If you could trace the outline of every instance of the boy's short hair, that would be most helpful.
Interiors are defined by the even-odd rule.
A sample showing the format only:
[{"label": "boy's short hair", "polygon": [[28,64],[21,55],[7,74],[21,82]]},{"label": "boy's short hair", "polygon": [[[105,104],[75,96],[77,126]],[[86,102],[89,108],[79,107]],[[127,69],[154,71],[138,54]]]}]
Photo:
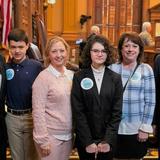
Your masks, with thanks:
[{"label": "boy's short hair", "polygon": [[29,41],[28,37],[26,33],[23,29],[16,28],[12,30],[11,30],[8,36],[8,42],[10,42],[12,40],[17,42],[20,41],[24,41],[27,45],[29,42]]}]

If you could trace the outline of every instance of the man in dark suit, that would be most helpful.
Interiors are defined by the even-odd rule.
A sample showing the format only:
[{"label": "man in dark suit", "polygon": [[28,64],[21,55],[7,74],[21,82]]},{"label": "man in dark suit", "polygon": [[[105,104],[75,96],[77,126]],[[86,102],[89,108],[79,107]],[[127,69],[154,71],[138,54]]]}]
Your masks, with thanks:
[{"label": "man in dark suit", "polygon": [[4,66],[5,62],[5,60],[1,54],[0,57],[0,160],[6,160],[6,155],[7,139],[7,134],[6,130],[5,117],[5,109],[4,104],[5,100],[6,84],[6,79]]}]

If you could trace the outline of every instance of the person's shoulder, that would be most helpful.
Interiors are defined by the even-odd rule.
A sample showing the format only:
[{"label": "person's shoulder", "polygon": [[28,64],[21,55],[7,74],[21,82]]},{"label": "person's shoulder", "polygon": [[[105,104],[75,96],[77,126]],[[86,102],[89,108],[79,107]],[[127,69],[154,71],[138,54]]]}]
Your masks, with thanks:
[{"label": "person's shoulder", "polygon": [[110,65],[109,64],[108,68],[113,71],[116,72],[121,68],[121,63],[114,63]]},{"label": "person's shoulder", "polygon": [[84,68],[82,69],[81,69],[78,71],[74,73],[74,76],[81,79],[82,78],[83,78],[87,75],[88,75],[89,72],[90,74],[91,68]]},{"label": "person's shoulder", "polygon": [[47,69],[45,69],[41,71],[38,75],[36,79],[38,79],[44,81],[47,79],[51,79],[52,77],[50,73],[49,73]]},{"label": "person's shoulder", "polygon": [[4,55],[3,57],[0,53],[0,61],[6,62],[5,61]]},{"label": "person's shoulder", "polygon": [[106,71],[112,76],[116,78],[120,78],[122,76],[118,73],[117,73],[109,68],[110,67],[106,67]]},{"label": "person's shoulder", "polygon": [[119,63],[115,63],[111,64],[107,67],[109,68],[113,68],[121,66],[121,64]]},{"label": "person's shoulder", "polygon": [[35,80],[32,86],[34,88],[36,85],[37,87],[37,88],[46,86],[46,84],[49,84],[48,81],[50,78],[51,80],[50,76],[46,70],[45,68],[44,70],[39,73],[35,79]]},{"label": "person's shoulder", "polygon": [[39,66],[42,66],[42,63],[36,60],[32,59],[28,59],[28,63],[31,64]]},{"label": "person's shoulder", "polygon": [[160,62],[160,54],[156,54],[154,57],[154,60],[158,62],[159,64]]},{"label": "person's shoulder", "polygon": [[3,69],[6,63],[5,59],[1,54],[0,57],[0,65]]},{"label": "person's shoulder", "polygon": [[28,64],[27,62],[28,67],[30,67],[36,69],[38,71],[42,71],[43,70],[43,66],[42,63],[36,60],[32,59],[29,59],[27,60]]},{"label": "person's shoulder", "polygon": [[149,33],[145,31],[141,32],[139,35],[141,38],[148,37]]},{"label": "person's shoulder", "polygon": [[139,66],[147,68],[153,68],[147,63],[141,63]]},{"label": "person's shoulder", "polygon": [[138,34],[141,35],[145,33],[143,31]]},{"label": "person's shoulder", "polygon": [[74,74],[74,71],[69,69],[67,69],[66,68],[67,74],[72,75]]},{"label": "person's shoulder", "polygon": [[12,62],[8,62],[4,65],[5,67],[5,69],[7,69],[11,68]]},{"label": "person's shoulder", "polygon": [[141,63],[140,66],[140,67],[145,69],[143,70],[146,72],[151,72],[152,74],[153,70],[152,68],[149,64],[145,63]]},{"label": "person's shoulder", "polygon": [[70,80],[73,80],[74,73],[75,72],[71,70],[66,68],[66,72],[67,76]]}]

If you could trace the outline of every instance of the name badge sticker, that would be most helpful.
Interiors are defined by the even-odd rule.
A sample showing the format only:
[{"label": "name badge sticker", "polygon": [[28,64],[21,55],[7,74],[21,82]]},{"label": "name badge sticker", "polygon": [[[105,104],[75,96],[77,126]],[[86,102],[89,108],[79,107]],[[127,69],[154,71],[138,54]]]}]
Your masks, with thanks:
[{"label": "name badge sticker", "polygon": [[88,78],[84,78],[83,80],[82,78],[81,85],[82,89],[87,90],[91,89],[93,87],[93,83],[92,79]]},{"label": "name badge sticker", "polygon": [[7,69],[6,72],[6,76],[7,80],[9,80],[13,79],[15,73],[13,69]]},{"label": "name badge sticker", "polygon": [[135,72],[135,73],[131,79],[133,81],[139,81],[141,78],[141,74],[139,72]]}]

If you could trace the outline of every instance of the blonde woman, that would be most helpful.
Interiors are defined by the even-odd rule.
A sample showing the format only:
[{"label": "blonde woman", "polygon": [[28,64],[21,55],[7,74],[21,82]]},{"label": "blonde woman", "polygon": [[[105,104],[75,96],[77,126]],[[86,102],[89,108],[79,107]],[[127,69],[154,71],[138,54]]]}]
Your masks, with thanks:
[{"label": "blonde woman", "polygon": [[50,39],[47,44],[46,48],[45,57],[45,64],[46,68],[41,72],[35,81],[32,88],[33,88],[33,111],[34,127],[33,134],[35,143],[39,154],[42,160],[68,160],[71,151],[72,145],[72,118],[70,100],[70,95],[73,75],[72,71],[66,69],[65,64],[68,58],[69,51],[69,47],[63,38],[57,36]]}]

